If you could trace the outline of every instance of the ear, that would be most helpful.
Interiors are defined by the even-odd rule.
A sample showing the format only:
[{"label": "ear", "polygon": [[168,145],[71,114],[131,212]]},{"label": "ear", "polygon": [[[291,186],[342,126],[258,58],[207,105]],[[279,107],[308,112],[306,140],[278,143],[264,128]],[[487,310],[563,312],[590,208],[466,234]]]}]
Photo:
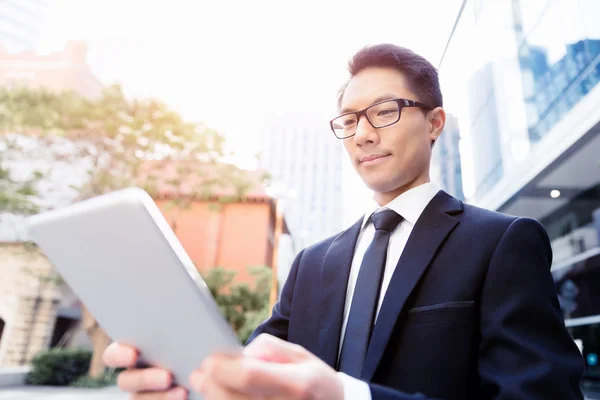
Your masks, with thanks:
[{"label": "ear", "polygon": [[434,143],[438,138],[441,134],[445,126],[446,117],[446,113],[442,107],[437,107],[429,112],[429,116],[428,120],[429,124],[429,137],[431,142]]}]

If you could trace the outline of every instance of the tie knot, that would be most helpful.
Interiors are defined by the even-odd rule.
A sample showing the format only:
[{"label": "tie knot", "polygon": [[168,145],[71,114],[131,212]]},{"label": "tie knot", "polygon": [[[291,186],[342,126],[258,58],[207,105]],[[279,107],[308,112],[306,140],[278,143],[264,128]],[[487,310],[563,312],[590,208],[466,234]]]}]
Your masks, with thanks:
[{"label": "tie knot", "polygon": [[402,220],[403,218],[393,210],[387,209],[386,210],[375,213],[371,216],[371,220],[374,225],[376,230],[381,230],[385,231],[389,233],[393,231]]}]

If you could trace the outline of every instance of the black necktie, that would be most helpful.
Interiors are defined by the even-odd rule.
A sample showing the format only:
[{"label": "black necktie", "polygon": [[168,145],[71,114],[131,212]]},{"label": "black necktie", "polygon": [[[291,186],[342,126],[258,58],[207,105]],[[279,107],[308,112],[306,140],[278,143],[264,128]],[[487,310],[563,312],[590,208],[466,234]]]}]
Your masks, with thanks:
[{"label": "black necktie", "polygon": [[352,377],[359,378],[361,373],[374,323],[385,265],[390,234],[402,220],[402,217],[390,209],[373,214],[370,218],[376,230],[374,237],[363,258],[356,283],[338,365],[338,370]]}]

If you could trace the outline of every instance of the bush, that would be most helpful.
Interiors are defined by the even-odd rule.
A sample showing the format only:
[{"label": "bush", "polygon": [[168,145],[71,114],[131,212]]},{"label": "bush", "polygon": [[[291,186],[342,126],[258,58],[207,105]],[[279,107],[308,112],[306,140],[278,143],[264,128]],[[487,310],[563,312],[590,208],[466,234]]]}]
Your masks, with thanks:
[{"label": "bush", "polygon": [[37,354],[32,361],[32,370],[28,375],[26,380],[28,384],[37,385],[44,385],[65,386],[70,384],[79,378],[87,374],[92,356],[92,352],[87,350],[69,349],[51,349]]},{"label": "bush", "polygon": [[222,313],[237,334],[239,340],[244,343],[259,324],[269,316],[270,310],[268,309],[272,275],[271,267],[259,266],[252,266],[247,268],[254,279],[253,286],[243,282],[234,282],[236,272],[217,267],[211,269],[204,279]]},{"label": "bush", "polygon": [[271,310],[267,305],[262,309],[258,311],[251,311],[246,314],[246,318],[244,324],[237,333],[237,335],[242,344],[245,344],[248,340],[250,336],[260,324],[266,320],[270,316]]},{"label": "bush", "polygon": [[117,369],[113,370],[111,369],[106,372],[102,377],[98,378],[92,378],[87,375],[82,376],[75,380],[70,386],[74,387],[83,388],[100,388],[108,386],[112,386],[116,384],[117,376],[123,369]]}]

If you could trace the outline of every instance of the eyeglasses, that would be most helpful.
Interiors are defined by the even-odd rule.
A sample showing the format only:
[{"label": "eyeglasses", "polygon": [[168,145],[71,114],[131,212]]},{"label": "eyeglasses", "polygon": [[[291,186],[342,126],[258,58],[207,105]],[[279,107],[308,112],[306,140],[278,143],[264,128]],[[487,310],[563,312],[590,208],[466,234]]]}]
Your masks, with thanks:
[{"label": "eyeglasses", "polygon": [[330,126],[335,136],[339,139],[344,139],[355,136],[360,116],[364,115],[373,128],[383,128],[397,123],[400,119],[402,109],[406,107],[417,107],[432,110],[436,108],[416,101],[400,98],[396,99],[388,100],[376,103],[360,111],[346,113],[339,116],[330,121]]}]

